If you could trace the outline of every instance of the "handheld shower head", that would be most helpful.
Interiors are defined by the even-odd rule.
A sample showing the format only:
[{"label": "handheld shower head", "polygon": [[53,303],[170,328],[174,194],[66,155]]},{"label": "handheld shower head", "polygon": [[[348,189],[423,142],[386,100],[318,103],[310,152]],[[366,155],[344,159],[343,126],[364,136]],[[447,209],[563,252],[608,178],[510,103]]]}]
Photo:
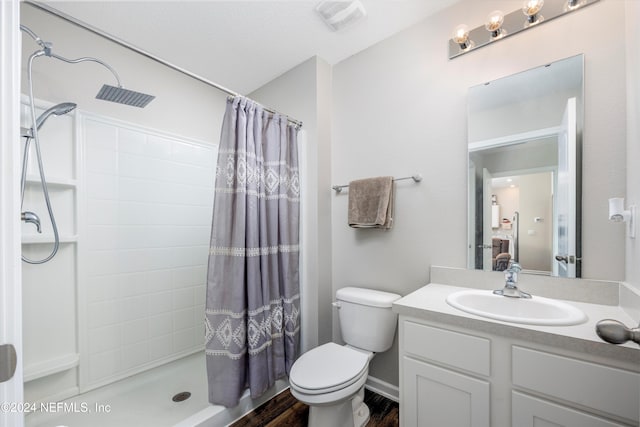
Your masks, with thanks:
[{"label": "handheld shower head", "polygon": [[58,116],[63,115],[68,113],[76,108],[77,104],[68,102],[64,102],[66,103],[61,103],[54,106],[48,109],[39,116],[36,121],[36,126],[38,130],[41,128],[44,123],[52,114]]}]

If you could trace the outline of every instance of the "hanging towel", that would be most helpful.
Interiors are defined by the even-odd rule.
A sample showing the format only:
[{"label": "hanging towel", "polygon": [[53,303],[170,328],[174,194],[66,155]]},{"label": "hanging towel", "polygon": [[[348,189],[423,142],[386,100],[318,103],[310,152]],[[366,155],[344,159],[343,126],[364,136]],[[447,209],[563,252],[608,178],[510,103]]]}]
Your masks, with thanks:
[{"label": "hanging towel", "polygon": [[349,184],[348,223],[350,227],[357,228],[377,228],[390,229],[392,225],[393,205],[393,177],[387,176],[352,181]]}]

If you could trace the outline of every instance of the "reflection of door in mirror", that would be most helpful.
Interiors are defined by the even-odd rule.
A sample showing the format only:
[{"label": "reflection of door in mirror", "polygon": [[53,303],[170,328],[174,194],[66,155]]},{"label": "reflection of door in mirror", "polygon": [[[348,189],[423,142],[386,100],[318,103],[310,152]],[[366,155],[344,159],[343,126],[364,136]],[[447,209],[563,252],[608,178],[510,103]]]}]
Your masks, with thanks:
[{"label": "reflection of door in mirror", "polygon": [[526,272],[567,277],[580,277],[580,214],[579,149],[582,124],[583,72],[583,56],[573,57],[484,84],[469,88],[468,129],[469,176],[468,263],[470,268],[499,271],[504,268],[505,260],[517,260]]},{"label": "reflection of door in mirror", "polygon": [[488,266],[492,266],[491,269],[494,269],[492,260],[495,259],[493,252],[492,229],[492,176],[488,169],[483,168],[483,241],[483,265],[486,270]]},{"label": "reflection of door in mirror", "polygon": [[569,98],[558,136],[558,172],[556,206],[554,217],[554,221],[557,225],[554,230],[553,248],[554,246],[553,274],[562,277],[576,277],[576,249],[575,245],[576,239],[576,204],[575,193],[570,190],[576,186],[576,98]]}]

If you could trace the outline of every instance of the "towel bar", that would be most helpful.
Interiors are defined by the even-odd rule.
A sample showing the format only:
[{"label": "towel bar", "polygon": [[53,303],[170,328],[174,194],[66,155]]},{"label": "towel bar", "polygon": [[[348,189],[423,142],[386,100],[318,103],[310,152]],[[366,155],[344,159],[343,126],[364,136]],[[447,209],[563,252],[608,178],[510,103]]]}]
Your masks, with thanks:
[{"label": "towel bar", "polygon": [[[417,183],[421,181],[422,180],[422,176],[420,174],[416,174],[411,176],[398,178],[394,178],[393,180],[396,181],[412,179]],[[345,188],[346,188],[350,185],[346,184],[348,185],[337,185],[330,187],[337,193],[341,193],[344,187]]]}]

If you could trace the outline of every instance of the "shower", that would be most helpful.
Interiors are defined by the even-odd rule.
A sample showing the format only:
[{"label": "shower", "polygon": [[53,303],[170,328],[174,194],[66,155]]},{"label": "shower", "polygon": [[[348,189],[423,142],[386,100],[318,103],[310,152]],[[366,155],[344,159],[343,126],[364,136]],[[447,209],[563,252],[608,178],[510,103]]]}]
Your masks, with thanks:
[{"label": "shower", "polygon": [[[98,99],[143,108],[156,97],[154,96],[126,89],[122,86],[119,76],[111,66],[98,58],[88,57],[69,59],[54,53],[52,43],[44,41],[26,26],[20,24],[20,29],[27,34],[41,47],[29,56],[27,64],[27,77],[29,105],[31,124],[31,128],[21,128],[21,136],[26,138],[22,167],[21,182],[21,211],[24,200],[28,159],[31,142],[34,144],[40,181],[46,205],[54,236],[54,246],[49,255],[39,260],[35,260],[22,256],[23,261],[30,264],[43,264],[52,259],[58,251],[60,240],[57,226],[49,196],[40,147],[39,130],[51,115],[61,116],[72,111],[77,107],[75,103],[68,102],[57,104],[43,112],[37,119],[33,91],[32,65],[35,58],[45,56],[57,59],[67,63],[75,64],[83,62],[95,62],[107,68],[114,76],[117,82],[117,86],[104,84],[96,97]],[[42,232],[40,218],[34,212],[25,211],[21,212],[21,220],[27,223],[34,224],[38,233]]]}]

